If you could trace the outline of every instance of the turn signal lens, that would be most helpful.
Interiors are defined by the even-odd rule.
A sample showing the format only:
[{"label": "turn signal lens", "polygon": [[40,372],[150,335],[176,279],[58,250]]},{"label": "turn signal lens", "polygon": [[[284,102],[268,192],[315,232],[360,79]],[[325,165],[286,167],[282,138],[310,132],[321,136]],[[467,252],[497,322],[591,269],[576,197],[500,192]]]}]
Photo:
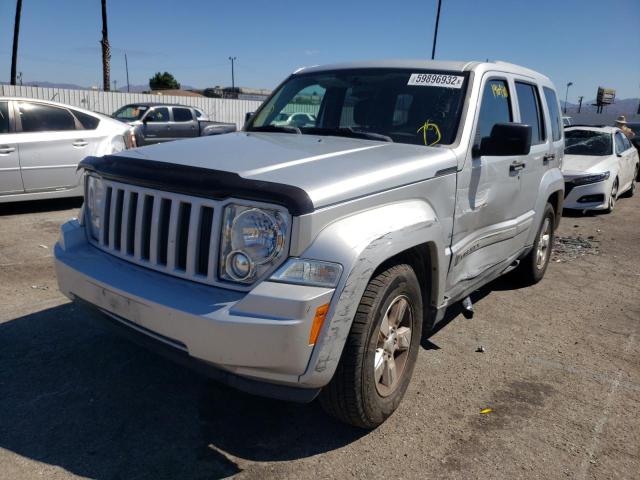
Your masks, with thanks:
[{"label": "turn signal lens", "polygon": [[314,345],[317,340],[325,319],[329,309],[329,304],[327,303],[317,308],[315,314],[310,333],[309,340],[309,345]]}]

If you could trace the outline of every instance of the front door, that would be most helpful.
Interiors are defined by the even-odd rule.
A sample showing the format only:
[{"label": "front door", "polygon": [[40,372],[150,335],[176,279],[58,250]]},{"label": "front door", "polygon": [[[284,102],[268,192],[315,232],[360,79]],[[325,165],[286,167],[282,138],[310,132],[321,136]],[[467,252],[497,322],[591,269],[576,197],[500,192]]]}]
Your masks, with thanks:
[{"label": "front door", "polygon": [[[521,226],[527,214],[518,200],[520,194],[522,169],[526,167],[526,157],[512,156],[479,156],[471,148],[463,168],[458,177],[450,270],[447,289],[452,293],[461,290],[471,282],[479,280],[495,266],[519,251],[525,242]],[[514,122],[513,81],[507,75],[487,74],[482,80],[480,105],[477,111],[474,132],[474,143],[479,146],[482,139],[489,136],[494,124]]]},{"label": "front door", "polygon": [[78,163],[85,157],[90,154],[88,150],[89,142],[82,138],[82,132],[77,131],[76,119],[66,108],[29,101],[19,101],[17,105],[17,133],[20,162],[23,184],[26,192],[31,192],[72,188],[78,185],[80,177],[76,171]]},{"label": "front door", "polygon": [[22,193],[24,190],[20,170],[19,156],[17,140],[17,136],[14,131],[11,112],[11,104],[7,101],[0,101],[0,195],[9,194]]},{"label": "front door", "polygon": [[166,107],[153,107],[144,118],[142,127],[141,128],[143,138],[145,144],[162,142],[169,140],[171,136],[170,131],[170,122],[169,109]]}]

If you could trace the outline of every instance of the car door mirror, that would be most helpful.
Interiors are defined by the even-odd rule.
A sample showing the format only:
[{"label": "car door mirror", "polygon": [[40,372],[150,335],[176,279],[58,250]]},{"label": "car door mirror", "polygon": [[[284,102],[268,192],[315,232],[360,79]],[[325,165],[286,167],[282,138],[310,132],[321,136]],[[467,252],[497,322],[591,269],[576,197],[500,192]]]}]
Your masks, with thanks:
[{"label": "car door mirror", "polygon": [[253,116],[255,112],[246,112],[245,115],[245,123],[248,123],[251,119]]},{"label": "car door mirror", "polygon": [[531,146],[532,128],[528,125],[516,123],[500,123],[493,126],[490,136],[482,139],[480,146],[475,149],[478,156],[506,156],[525,155],[529,154]]}]

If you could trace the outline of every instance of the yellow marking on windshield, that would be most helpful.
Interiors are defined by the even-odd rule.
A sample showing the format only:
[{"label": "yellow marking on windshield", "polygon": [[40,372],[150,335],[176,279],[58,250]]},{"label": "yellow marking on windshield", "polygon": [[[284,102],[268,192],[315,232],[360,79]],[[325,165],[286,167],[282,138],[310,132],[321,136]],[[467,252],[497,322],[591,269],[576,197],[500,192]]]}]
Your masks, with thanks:
[{"label": "yellow marking on windshield", "polygon": [[[416,131],[419,133],[422,131],[423,135],[423,141],[425,146],[431,146],[436,144],[442,139],[441,135],[440,130],[437,124],[428,120]],[[437,136],[436,140],[430,143],[427,142],[427,134],[429,130],[433,130]]]}]

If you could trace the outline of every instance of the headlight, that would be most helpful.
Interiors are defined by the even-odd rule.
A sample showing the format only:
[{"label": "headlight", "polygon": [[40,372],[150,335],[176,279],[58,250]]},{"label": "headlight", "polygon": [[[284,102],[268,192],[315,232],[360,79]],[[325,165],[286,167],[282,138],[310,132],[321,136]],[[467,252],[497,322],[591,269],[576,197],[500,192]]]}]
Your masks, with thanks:
[{"label": "headlight", "polygon": [[98,177],[89,174],[86,181],[85,202],[89,231],[92,238],[99,241],[99,235],[101,224],[104,201],[104,186],[102,180]]},{"label": "headlight", "polygon": [[611,172],[607,171],[599,174],[588,175],[574,178],[571,182],[575,185],[582,185],[601,182],[609,178]]},{"label": "headlight", "polygon": [[248,284],[253,282],[272,267],[284,253],[288,228],[288,218],[280,211],[273,209],[265,209],[232,204],[226,207],[223,216],[224,220],[223,227],[219,274],[222,279]]},{"label": "headlight", "polygon": [[270,280],[286,283],[299,284],[332,288],[336,286],[340,278],[342,271],[342,266],[339,264],[315,260],[311,260],[296,258],[291,258],[270,277]]}]

